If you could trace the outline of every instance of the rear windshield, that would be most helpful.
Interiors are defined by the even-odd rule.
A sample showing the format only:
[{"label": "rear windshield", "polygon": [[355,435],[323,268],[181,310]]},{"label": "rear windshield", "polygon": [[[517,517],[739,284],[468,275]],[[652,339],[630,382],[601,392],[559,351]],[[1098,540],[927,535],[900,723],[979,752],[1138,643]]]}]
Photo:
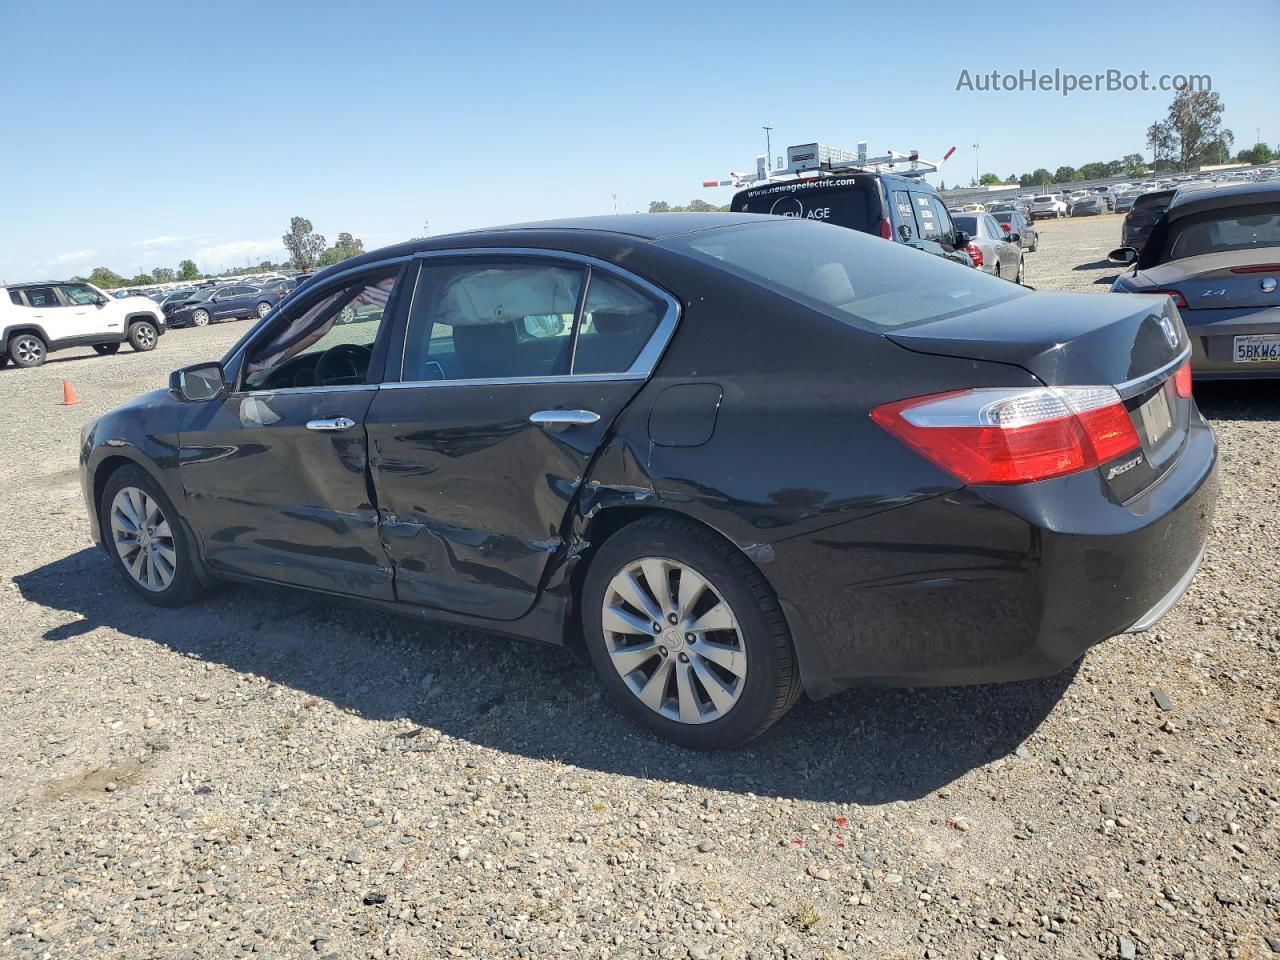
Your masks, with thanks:
[{"label": "rear windshield", "polygon": [[784,294],[852,326],[878,332],[961,313],[1023,295],[1030,291],[969,267],[898,244],[817,223],[785,223],[764,221],[691,233],[661,241],[663,245]]},{"label": "rear windshield", "polygon": [[1037,196],[1033,198],[1033,202],[1040,203],[1044,203],[1056,201],[1054,196],[1045,196]]},{"label": "rear windshield", "polygon": [[1172,222],[1169,226],[1162,252],[1161,262],[1208,254],[1280,246],[1280,202],[1241,208],[1231,211],[1213,211]]},{"label": "rear windshield", "polygon": [[831,178],[822,180],[793,181],[745,190],[736,195],[731,202],[731,211],[767,214],[825,222],[878,236],[882,214],[878,184],[873,178]]},{"label": "rear windshield", "polygon": [[1001,223],[1011,223],[1014,215],[1014,212],[1005,212],[1001,211],[994,214],[994,218]]},{"label": "rear windshield", "polygon": [[1143,194],[1135,200],[1134,207],[1135,212],[1152,208],[1162,212],[1167,208],[1169,201],[1172,196],[1172,191],[1161,191],[1163,192]]},{"label": "rear windshield", "polygon": [[964,231],[972,236],[978,234],[977,223],[977,218],[974,216],[954,215],[953,221],[957,229]]}]

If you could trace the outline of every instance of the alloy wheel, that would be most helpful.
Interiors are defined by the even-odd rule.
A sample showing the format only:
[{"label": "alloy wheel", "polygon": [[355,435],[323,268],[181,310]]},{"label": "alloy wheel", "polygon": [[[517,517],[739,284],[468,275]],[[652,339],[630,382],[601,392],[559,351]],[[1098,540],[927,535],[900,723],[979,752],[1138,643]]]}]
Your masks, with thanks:
[{"label": "alloy wheel", "polygon": [[700,573],[688,564],[660,557],[645,557],[629,563],[612,578],[603,598],[602,624],[611,663],[637,700],[669,720],[687,724],[707,723],[725,716],[738,701],[744,689],[747,670],[746,648],[737,617],[721,593]]},{"label": "alloy wheel", "polygon": [[264,302],[265,303],[259,303],[256,308],[256,313],[259,318],[265,317],[269,312],[271,308],[270,305]]},{"label": "alloy wheel", "polygon": [[147,324],[142,324],[137,328],[135,336],[136,340],[141,347],[150,349],[156,342],[156,335],[153,328]]},{"label": "alloy wheel", "polygon": [[42,359],[44,352],[43,344],[37,339],[33,337],[20,337],[14,342],[13,347],[15,358],[21,365],[29,365],[37,363]]},{"label": "alloy wheel", "polygon": [[110,508],[110,525],[115,548],[124,568],[139,585],[152,592],[161,592],[171,585],[177,570],[177,552],[171,528],[156,499],[138,487],[125,486],[115,495]]},{"label": "alloy wheel", "polygon": [[205,310],[196,310],[192,316],[192,323],[196,326],[204,326],[208,324],[211,316]]}]

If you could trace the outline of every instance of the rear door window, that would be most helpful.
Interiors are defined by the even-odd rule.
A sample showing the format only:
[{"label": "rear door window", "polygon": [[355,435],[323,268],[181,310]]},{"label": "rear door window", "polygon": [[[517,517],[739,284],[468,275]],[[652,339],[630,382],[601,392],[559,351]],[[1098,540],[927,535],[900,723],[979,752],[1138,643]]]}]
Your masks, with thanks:
[{"label": "rear door window", "polygon": [[910,192],[903,190],[896,190],[891,193],[900,224],[905,224],[911,232],[911,239],[920,238],[921,232]]},{"label": "rear door window", "polygon": [[585,273],[580,267],[562,263],[520,259],[433,263],[421,266],[407,328],[402,377],[407,382],[487,380],[567,375],[570,371],[573,327]]},{"label": "rear door window", "polygon": [[933,195],[928,198],[930,208],[934,213],[936,221],[939,225],[940,231],[940,239],[947,244],[954,244],[955,225],[950,213],[946,209],[945,205],[939,197]]},{"label": "rear door window", "polygon": [[655,332],[665,312],[665,304],[648,294],[599,270],[592,270],[578,338],[573,351],[572,374],[624,373],[631,367]]}]

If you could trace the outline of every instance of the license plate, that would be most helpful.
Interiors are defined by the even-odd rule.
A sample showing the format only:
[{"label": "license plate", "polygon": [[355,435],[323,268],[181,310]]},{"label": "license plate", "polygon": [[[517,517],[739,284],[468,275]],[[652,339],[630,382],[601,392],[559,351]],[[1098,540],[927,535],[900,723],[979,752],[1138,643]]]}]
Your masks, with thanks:
[{"label": "license plate", "polygon": [[1241,363],[1275,361],[1280,361],[1280,334],[1265,334],[1261,335],[1242,335],[1234,337],[1234,362]]},{"label": "license plate", "polygon": [[1172,419],[1169,404],[1163,389],[1161,389],[1140,406],[1139,411],[1150,446],[1156,446],[1172,428]]}]

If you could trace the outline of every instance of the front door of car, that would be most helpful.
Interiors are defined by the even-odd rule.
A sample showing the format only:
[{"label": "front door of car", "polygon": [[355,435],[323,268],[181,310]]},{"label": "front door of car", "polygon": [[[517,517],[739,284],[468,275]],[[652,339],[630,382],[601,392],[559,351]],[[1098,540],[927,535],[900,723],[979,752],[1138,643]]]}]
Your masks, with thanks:
[{"label": "front door of car", "polygon": [[396,593],[399,600],[496,620],[515,620],[533,607],[548,563],[563,548],[567,512],[614,420],[642,386],[675,322],[675,301],[645,284],[597,265],[531,256],[481,254],[426,259],[421,267],[406,328],[400,382],[383,384],[367,415],[373,484],[382,514],[384,544],[396,569]]},{"label": "front door of car", "polygon": [[77,337],[105,334],[121,334],[123,329],[123,311],[119,305],[111,303],[100,305],[98,292],[86,284],[61,284],[58,289],[68,313],[67,335]]},{"label": "front door of car", "polygon": [[[181,432],[180,474],[190,519],[210,565],[218,570],[355,596],[392,600],[393,574],[379,536],[378,515],[367,480],[367,446],[364,421],[380,380],[390,323],[401,266],[324,285],[268,320],[230,364],[231,392],[196,409]],[[359,306],[359,323],[337,324],[337,315],[350,306]]]},{"label": "front door of car", "polygon": [[227,287],[217,292],[213,299],[213,317],[221,319],[225,319],[243,315],[245,298],[242,287]]}]

